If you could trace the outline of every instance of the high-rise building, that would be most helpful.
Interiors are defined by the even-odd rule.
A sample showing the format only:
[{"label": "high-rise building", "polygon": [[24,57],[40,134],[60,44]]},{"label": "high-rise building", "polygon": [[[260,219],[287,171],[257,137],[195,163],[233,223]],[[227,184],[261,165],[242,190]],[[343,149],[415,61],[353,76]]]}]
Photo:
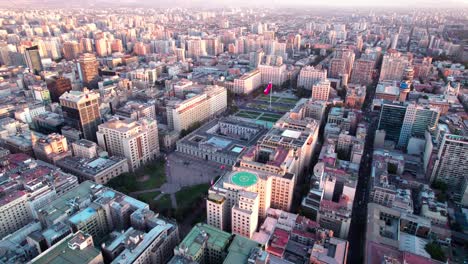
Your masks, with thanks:
[{"label": "high-rise building", "polygon": [[334,58],[330,60],[329,75],[330,78],[340,78],[342,75],[346,73],[346,61],[343,59],[338,58]]},{"label": "high-rise building", "polygon": [[70,91],[60,96],[60,102],[66,123],[82,132],[85,139],[96,141],[96,133],[98,125],[101,124],[101,119],[99,107],[99,98],[100,96],[98,92],[92,91],[86,89],[82,92],[78,91]]},{"label": "high-rise building", "polygon": [[316,83],[312,86],[312,97],[311,95],[312,100],[328,101],[330,90],[331,89],[330,82],[328,79],[324,79]]},{"label": "high-rise building", "polygon": [[62,94],[72,89],[71,80],[62,76],[58,77],[54,77],[46,79],[47,87],[49,89],[52,102],[59,102],[59,99]]},{"label": "high-rise building", "polygon": [[97,82],[98,78],[99,78],[98,71],[99,64],[94,55],[89,53],[85,53],[79,57],[78,66],[78,70],[80,78],[81,81],[86,85],[88,85],[94,82]]},{"label": "high-rise building", "polygon": [[205,42],[204,40],[197,38],[193,38],[195,39],[191,39],[187,40],[187,57],[194,59],[198,59],[200,56],[204,56],[207,55],[206,47]]},{"label": "high-rise building", "polygon": [[283,84],[286,81],[287,77],[286,65],[284,64],[278,66],[268,65],[264,65],[260,64],[262,65],[258,65],[258,70],[260,71],[262,79],[262,84],[268,84],[270,81],[273,85],[277,85],[279,86]]},{"label": "high-rise building", "polygon": [[80,52],[79,45],[76,41],[68,41],[63,44],[63,55],[66,60],[73,60],[78,58]]},{"label": "high-rise building", "polygon": [[98,144],[112,155],[119,155],[127,158],[129,166],[132,171],[136,169],[159,156],[159,151],[158,130],[156,121],[148,118],[142,118],[138,121],[134,121],[129,119],[123,120],[114,119],[100,125],[99,124],[97,135]]},{"label": "high-rise building", "polygon": [[379,80],[382,81],[401,81],[403,77],[404,70],[410,63],[408,56],[402,55],[400,52],[392,51],[384,55],[382,63],[380,75]]},{"label": "high-rise building", "polygon": [[375,62],[376,61],[363,59],[362,58],[355,61],[353,69],[351,76],[351,83],[356,84],[367,85],[372,83],[372,76],[374,68]]},{"label": "high-rise building", "polygon": [[39,47],[37,46],[33,46],[25,49],[24,57],[26,64],[30,71],[36,75],[38,75],[42,70],[43,72],[43,67],[40,54],[39,51]]},{"label": "high-rise building", "polygon": [[378,129],[383,129],[386,133],[386,140],[392,140],[400,147],[406,147],[407,144],[410,137],[415,137],[424,138],[425,131],[434,129],[438,122],[440,114],[438,109],[422,106],[416,104],[400,103],[385,103],[382,105],[379,122]]},{"label": "high-rise building", "polygon": [[455,196],[464,206],[468,205],[468,173],[467,175],[468,167],[468,137],[450,134],[445,134],[439,147],[436,160],[433,169],[430,182],[441,181],[447,184],[450,190],[454,192]]},{"label": "high-rise building", "polygon": [[299,74],[297,85],[298,87],[302,87],[305,89],[310,90],[315,83],[327,77],[327,71],[324,69],[317,69],[312,66],[307,66],[302,68]]}]

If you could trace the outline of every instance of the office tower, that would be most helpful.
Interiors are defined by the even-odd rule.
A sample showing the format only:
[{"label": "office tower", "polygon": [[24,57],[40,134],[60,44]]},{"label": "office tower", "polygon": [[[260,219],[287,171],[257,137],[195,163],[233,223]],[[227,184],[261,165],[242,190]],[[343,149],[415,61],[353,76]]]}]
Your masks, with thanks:
[{"label": "office tower", "polygon": [[431,177],[431,182],[441,181],[447,184],[450,191],[454,192],[455,198],[459,200],[464,206],[468,205],[468,173],[467,175],[468,167],[468,137],[451,134],[447,134],[444,135],[437,154]]},{"label": "office tower", "polygon": [[54,164],[59,160],[72,155],[71,151],[68,146],[66,138],[62,135],[53,133],[41,138],[32,137],[33,150],[36,158],[43,161]]},{"label": "office tower", "polygon": [[312,100],[328,101],[330,90],[331,89],[330,82],[328,79],[324,79],[316,83],[312,86],[312,97],[311,95]]},{"label": "office tower", "polygon": [[138,121],[134,121],[129,119],[123,120],[114,119],[99,125],[97,135],[98,144],[112,155],[118,155],[126,157],[129,164],[130,170],[134,170],[154,159],[159,156],[159,151],[158,130],[156,121],[148,118],[143,118]]},{"label": "office tower", "polygon": [[243,74],[241,77],[234,79],[234,85],[231,91],[236,94],[249,94],[259,87],[261,84],[261,74],[259,70],[253,70],[253,71]]},{"label": "office tower", "polygon": [[262,64],[258,66],[258,70],[260,71],[262,79],[262,84],[267,84],[271,82],[274,85],[281,86],[287,79],[287,75],[286,66],[287,65],[283,64],[279,66],[263,65]]},{"label": "office tower", "polygon": [[324,69],[317,69],[312,66],[306,66],[301,69],[301,70],[299,74],[297,85],[299,87],[301,87],[305,89],[310,90],[315,83],[323,79],[326,79],[327,75],[327,71]]},{"label": "office tower", "polygon": [[63,44],[63,54],[65,59],[68,60],[73,60],[78,58],[80,52],[79,45],[76,41],[68,41]]},{"label": "office tower", "polygon": [[252,67],[257,68],[262,62],[263,57],[265,53],[261,49],[253,52],[250,52],[249,57],[249,65]]},{"label": "office tower", "polygon": [[432,131],[436,126],[439,120],[440,112],[438,109],[419,105],[412,103],[408,104],[398,103],[386,103],[382,105],[378,129],[383,129],[386,133],[386,140],[391,140],[397,143],[397,147],[405,148],[410,137],[416,137],[423,138],[426,130]]},{"label": "office tower", "polygon": [[46,79],[47,87],[49,90],[52,103],[53,102],[57,102],[61,101],[59,100],[60,96],[66,92],[70,91],[72,89],[71,80],[68,78],[62,77],[64,76],[56,77],[55,76],[50,78]]},{"label": "office tower", "polygon": [[202,92],[190,98],[184,99],[176,99],[168,102],[166,108],[168,124],[170,128],[179,132],[187,129],[197,122],[202,122],[225,111],[227,107],[227,92],[224,87],[216,86],[206,86]]},{"label": "office tower", "polygon": [[197,60],[200,56],[205,56],[207,55],[205,41],[201,39],[197,38],[193,38],[195,39],[191,39],[187,40],[187,57]]},{"label": "office tower", "polygon": [[72,127],[81,131],[85,139],[96,141],[96,133],[98,125],[101,124],[101,119],[99,107],[99,93],[85,89],[83,92],[77,91],[70,91],[63,94],[59,98],[65,120],[66,123]]},{"label": "office tower", "polygon": [[384,130],[386,133],[386,140],[390,140],[395,142],[399,142],[398,141],[400,137],[401,130],[405,116],[406,110],[406,106],[398,104],[383,104],[381,110],[379,121],[378,129]]},{"label": "office tower", "polygon": [[185,49],[180,48],[176,48],[175,51],[175,55],[177,56],[177,60],[180,61],[184,62],[185,60]]},{"label": "office tower", "polygon": [[95,45],[97,56],[102,57],[108,56],[110,52],[110,43],[105,38],[101,38],[96,40],[95,41]]},{"label": "office tower", "polygon": [[39,47],[37,46],[33,46],[25,49],[24,57],[26,64],[30,71],[36,75],[40,75],[39,74],[43,69],[41,58],[39,51]]},{"label": "office tower", "polygon": [[353,69],[351,76],[351,83],[356,84],[367,85],[372,83],[372,78],[374,67],[375,61],[371,60],[361,59],[359,59],[355,61]]},{"label": "office tower", "polygon": [[86,54],[81,55],[78,62],[78,70],[80,78],[81,81],[86,85],[88,85],[92,83],[97,82],[98,78],[99,78],[98,71],[99,64],[94,55],[89,53],[84,53]]},{"label": "office tower", "polygon": [[382,81],[401,81],[403,76],[404,69],[410,64],[409,57],[405,56],[398,52],[393,51],[389,51],[388,53],[384,55],[382,63],[380,75],[379,80]]},{"label": "office tower", "polygon": [[339,73],[341,74],[346,74],[349,76],[351,73],[355,59],[355,54],[353,50],[345,48],[340,48],[335,51],[335,58],[338,59],[344,60],[345,65],[345,69],[344,72]]},{"label": "office tower", "polygon": [[92,40],[88,38],[81,38],[80,43],[80,49],[82,53],[92,53],[93,51],[93,49]]},{"label": "office tower", "polygon": [[113,41],[112,39],[111,46],[111,52],[121,52],[123,51],[123,47],[122,40],[120,39],[114,39]]},{"label": "office tower", "polygon": [[222,43],[220,43],[218,38],[216,37],[210,37],[208,38],[204,38],[203,40],[205,43],[206,47],[206,51],[207,55],[214,56],[216,56],[223,51],[221,49]]},{"label": "office tower", "polygon": [[338,58],[334,58],[330,60],[329,75],[330,78],[340,78],[342,75],[346,73],[346,61],[343,59]]}]

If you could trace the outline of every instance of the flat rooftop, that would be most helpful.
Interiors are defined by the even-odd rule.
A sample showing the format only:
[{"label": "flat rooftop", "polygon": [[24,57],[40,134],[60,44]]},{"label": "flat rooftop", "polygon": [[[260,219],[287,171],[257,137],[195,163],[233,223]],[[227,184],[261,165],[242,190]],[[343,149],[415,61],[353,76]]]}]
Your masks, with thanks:
[{"label": "flat rooftop", "polygon": [[85,248],[80,250],[79,248],[73,249],[69,246],[69,242],[73,242],[76,236],[77,235],[71,235],[55,245],[31,261],[31,263],[44,264],[76,264],[89,263],[101,254],[101,252],[93,246],[89,245]]}]

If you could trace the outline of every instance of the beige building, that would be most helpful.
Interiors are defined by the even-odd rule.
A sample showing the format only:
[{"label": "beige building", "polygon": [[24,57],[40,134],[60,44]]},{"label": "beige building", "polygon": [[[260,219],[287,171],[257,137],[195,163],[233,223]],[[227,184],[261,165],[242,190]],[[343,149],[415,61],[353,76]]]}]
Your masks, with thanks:
[{"label": "beige building", "polygon": [[126,120],[119,120],[115,119],[107,122],[99,126],[99,131],[97,132],[98,144],[112,155],[117,155],[126,157],[129,164],[129,169],[132,171],[136,169],[159,156],[159,151],[158,130],[156,120],[144,118],[138,121]]},{"label": "beige building", "polygon": [[29,207],[28,202],[28,193],[24,191],[15,191],[15,192],[7,194],[2,198],[0,200],[0,237],[4,237],[9,234],[21,228],[27,224],[32,220],[32,213]]},{"label": "beige building", "polygon": [[94,142],[84,139],[80,139],[80,140],[73,142],[72,145],[73,155],[77,157],[86,158],[90,159],[96,157],[97,155],[97,144]]},{"label": "beige building", "polygon": [[227,106],[227,93],[225,88],[216,85],[214,86],[207,86],[200,94],[192,94],[184,100],[180,99],[171,100],[167,104],[167,119],[169,128],[179,132],[187,129],[198,122],[203,122],[225,111]]},{"label": "beige building", "polygon": [[233,87],[231,91],[236,94],[249,94],[261,85],[262,81],[261,74],[259,70],[255,70],[244,74],[239,78],[234,79],[234,83]]},{"label": "beige building", "polygon": [[328,101],[330,90],[331,89],[330,82],[328,79],[323,79],[316,83],[312,86],[312,100],[315,100]]},{"label": "beige building", "polygon": [[256,230],[258,224],[259,196],[257,193],[245,191],[239,191],[237,202],[231,210],[232,214],[231,220],[232,222],[232,233],[240,235],[251,239],[253,235]]},{"label": "beige building", "polygon": [[310,90],[315,83],[323,79],[326,79],[327,75],[327,71],[324,69],[317,69],[312,66],[307,66],[302,68],[299,74],[297,86],[299,87],[303,87],[305,89]]},{"label": "beige building", "polygon": [[286,66],[287,65],[283,64],[279,66],[265,65],[259,65],[258,68],[261,74],[261,78],[262,84],[267,84],[270,82],[274,85],[281,85],[285,82],[287,78],[287,73]]},{"label": "beige building", "polygon": [[72,153],[67,144],[67,139],[62,135],[53,133],[41,138],[37,139],[32,133],[32,138],[33,150],[36,158],[43,161],[54,164],[59,160],[72,155]]}]

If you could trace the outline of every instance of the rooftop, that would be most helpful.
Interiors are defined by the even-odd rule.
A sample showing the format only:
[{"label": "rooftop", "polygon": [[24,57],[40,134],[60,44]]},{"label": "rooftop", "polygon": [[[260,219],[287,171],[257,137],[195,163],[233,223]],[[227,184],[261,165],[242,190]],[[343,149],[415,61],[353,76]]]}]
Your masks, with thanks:
[{"label": "rooftop", "polygon": [[91,244],[86,245],[86,247],[82,248],[78,247],[78,248],[70,246],[77,243],[82,242],[87,237],[83,233],[79,232],[74,235],[69,235],[67,238],[56,244],[31,261],[31,263],[42,264],[61,264],[65,263],[70,264],[76,264],[89,263],[100,255],[101,255],[101,252]]},{"label": "rooftop", "polygon": [[248,187],[253,185],[257,183],[258,179],[258,178],[255,174],[248,172],[235,172],[231,177],[231,181],[235,184],[242,187]]},{"label": "rooftop", "polygon": [[187,236],[182,241],[177,248],[187,248],[187,254],[191,256],[195,255],[202,249],[203,245],[206,241],[208,249],[209,247],[217,251],[221,251],[225,249],[228,245],[231,238],[231,234],[218,229],[209,225],[203,223],[199,223],[194,226]]}]

